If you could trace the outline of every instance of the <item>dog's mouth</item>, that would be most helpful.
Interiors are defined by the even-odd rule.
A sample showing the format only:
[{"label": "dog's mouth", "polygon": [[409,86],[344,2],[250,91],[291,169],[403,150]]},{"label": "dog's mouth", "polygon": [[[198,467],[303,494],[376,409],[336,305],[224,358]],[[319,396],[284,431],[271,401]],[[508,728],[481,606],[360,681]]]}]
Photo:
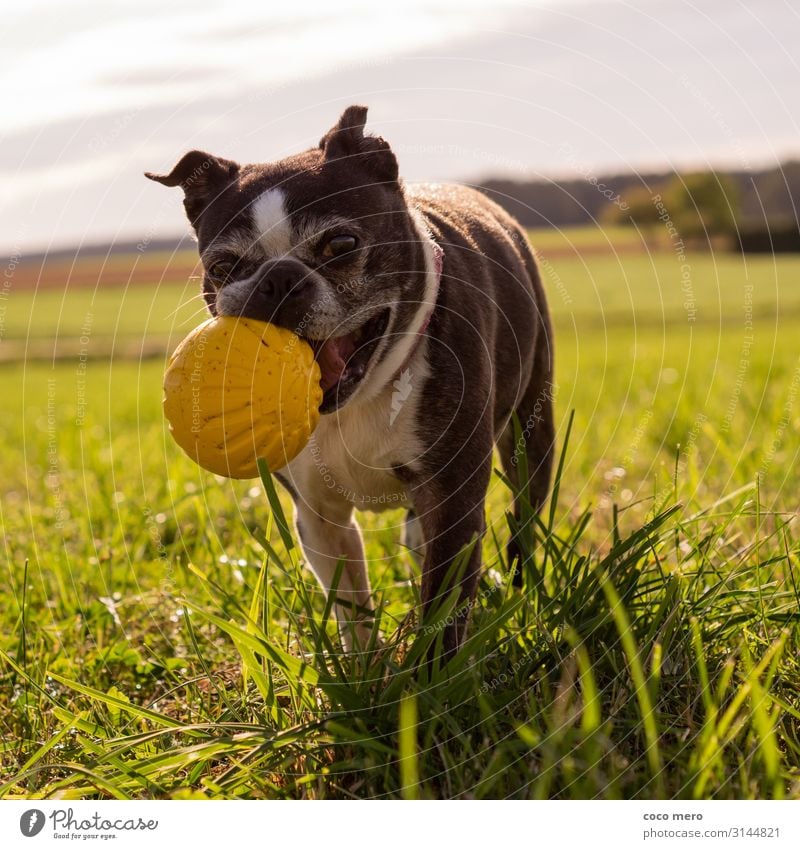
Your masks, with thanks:
[{"label": "dog's mouth", "polygon": [[323,399],[319,411],[324,414],[332,412],[343,405],[350,397],[366,375],[371,361],[379,342],[386,330],[391,312],[390,308],[385,308],[354,331],[338,337],[329,337],[323,340],[305,339],[312,347],[321,372],[320,382],[323,392]]}]

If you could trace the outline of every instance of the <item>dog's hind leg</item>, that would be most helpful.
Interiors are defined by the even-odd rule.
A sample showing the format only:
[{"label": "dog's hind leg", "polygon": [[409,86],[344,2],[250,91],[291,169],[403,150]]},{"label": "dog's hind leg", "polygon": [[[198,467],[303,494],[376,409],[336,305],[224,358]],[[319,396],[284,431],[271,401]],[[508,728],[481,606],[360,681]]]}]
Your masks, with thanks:
[{"label": "dog's hind leg", "polygon": [[335,611],[343,644],[348,652],[355,647],[363,649],[367,647],[371,633],[373,621],[372,612],[373,608],[363,542],[359,528],[353,517],[352,504],[327,501],[323,509],[316,511],[302,499],[295,503],[295,522],[305,557],[327,595],[332,591],[339,563],[344,563],[336,590]]},{"label": "dog's hind leg", "polygon": [[[476,593],[481,562],[482,537],[485,531],[484,503],[491,472],[491,436],[485,443],[476,441],[465,449],[472,472],[465,476],[459,463],[444,463],[437,473],[412,489],[412,500],[422,528],[425,541],[421,588],[423,607],[426,614],[443,602],[453,591],[457,590],[456,606],[442,624],[443,650],[445,660],[454,654],[463,641],[471,609]],[[436,652],[432,645],[430,657]]]},{"label": "dog's hind leg", "polygon": [[[534,367],[531,378],[515,410],[521,431],[518,437],[514,433],[513,420],[509,420],[497,442],[498,449],[505,474],[517,488],[526,493],[531,506],[535,512],[541,511],[549,493],[554,451],[555,432],[553,403],[556,387],[553,382],[551,338],[548,325],[547,332],[542,332],[538,335]],[[508,564],[512,571],[514,586],[522,586],[522,553],[517,539],[513,538],[508,543]],[[527,480],[520,480],[521,459],[524,455],[527,467]],[[520,505],[515,498],[514,515],[519,523],[522,517]]]}]

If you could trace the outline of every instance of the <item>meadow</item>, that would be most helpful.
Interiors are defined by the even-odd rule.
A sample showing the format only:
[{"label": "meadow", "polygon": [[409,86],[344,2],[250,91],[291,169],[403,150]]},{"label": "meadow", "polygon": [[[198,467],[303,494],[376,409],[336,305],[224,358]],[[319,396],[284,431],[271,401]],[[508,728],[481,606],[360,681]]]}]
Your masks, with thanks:
[{"label": "meadow", "polygon": [[510,587],[504,560],[510,490],[499,474],[492,481],[481,585],[468,642],[449,666],[418,671],[418,662],[454,610],[451,600],[422,624],[415,619],[419,571],[398,540],[402,511],[361,515],[384,644],[363,656],[344,656],[329,610],[287,529],[288,499],[276,500],[270,481],[230,482],[198,470],[171,441],[161,414],[161,380],[166,354],[202,316],[191,257],[180,257],[181,277],[152,264],[153,284],[130,276],[115,286],[70,285],[71,268],[62,285],[11,287],[3,304],[0,379],[0,480],[4,559],[0,605],[0,796],[62,798],[779,798],[800,796],[800,544],[797,527],[800,408],[800,256],[758,257],[695,251],[680,259],[670,245],[649,246],[628,231],[532,233],[555,320],[559,471],[551,504],[525,527],[525,545],[535,553],[522,594]]}]

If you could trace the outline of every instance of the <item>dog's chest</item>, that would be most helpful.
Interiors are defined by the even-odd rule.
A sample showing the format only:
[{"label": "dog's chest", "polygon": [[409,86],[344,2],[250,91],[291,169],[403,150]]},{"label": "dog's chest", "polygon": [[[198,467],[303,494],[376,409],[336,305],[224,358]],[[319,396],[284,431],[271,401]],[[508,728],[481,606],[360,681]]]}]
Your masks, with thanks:
[{"label": "dog's chest", "polygon": [[419,455],[420,448],[416,434],[416,405],[407,395],[401,383],[399,388],[393,385],[372,400],[345,408],[322,418],[305,450],[286,469],[299,495],[313,503],[323,502],[329,497],[346,500],[357,509],[378,512],[388,509],[409,506],[404,485],[394,471],[396,467],[412,465]]}]

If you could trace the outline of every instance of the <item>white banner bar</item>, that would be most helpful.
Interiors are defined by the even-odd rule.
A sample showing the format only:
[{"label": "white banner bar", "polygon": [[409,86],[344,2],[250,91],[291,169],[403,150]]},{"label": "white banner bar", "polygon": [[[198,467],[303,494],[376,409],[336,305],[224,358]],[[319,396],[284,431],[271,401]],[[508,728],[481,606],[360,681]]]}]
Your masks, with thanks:
[{"label": "white banner bar", "polygon": [[385,849],[408,849],[408,845],[473,847],[551,847],[603,849],[628,849],[632,847],[733,847],[765,849],[800,846],[800,809],[796,802],[737,801],[679,802],[597,801],[529,802],[417,802],[367,801],[354,808],[354,802],[119,801],[88,801],[56,802],[31,800],[0,802],[0,847],[11,847],[94,842],[121,846],[176,847],[180,849],[223,849],[240,845],[243,838],[256,840],[256,846],[334,849],[359,849],[366,844]]}]

